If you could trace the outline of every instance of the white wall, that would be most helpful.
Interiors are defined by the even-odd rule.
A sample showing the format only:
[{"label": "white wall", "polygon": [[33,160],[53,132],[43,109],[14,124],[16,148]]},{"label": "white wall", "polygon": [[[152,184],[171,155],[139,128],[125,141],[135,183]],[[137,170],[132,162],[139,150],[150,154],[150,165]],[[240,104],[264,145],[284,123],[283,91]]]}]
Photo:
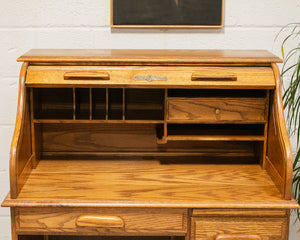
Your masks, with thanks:
[{"label": "white wall", "polygon": [[[16,58],[31,48],[97,48],[184,49],[267,49],[279,55],[280,53],[278,44],[273,44],[275,36],[281,27],[291,22],[300,22],[300,0],[226,0],[225,15],[225,28],[218,30],[111,30],[109,24],[110,12],[109,14],[110,4],[108,0],[0,0],[0,76],[1,80],[0,97],[0,199],[3,199],[9,190],[8,173],[8,163],[10,144],[13,133],[16,109],[18,84],[18,76],[20,68],[20,63],[16,63]],[[0,240],[10,240],[10,229],[9,210],[5,208],[0,208]],[[300,225],[294,225],[291,221],[291,240],[300,239],[300,235],[297,231]],[[295,140],[292,143],[295,150]]]}]

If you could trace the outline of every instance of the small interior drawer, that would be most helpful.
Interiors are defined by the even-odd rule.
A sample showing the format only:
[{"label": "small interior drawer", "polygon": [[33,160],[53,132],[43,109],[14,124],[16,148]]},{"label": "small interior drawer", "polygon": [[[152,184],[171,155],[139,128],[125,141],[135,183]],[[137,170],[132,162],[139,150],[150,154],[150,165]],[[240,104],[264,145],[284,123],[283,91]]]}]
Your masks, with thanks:
[{"label": "small interior drawer", "polygon": [[266,102],[266,98],[232,98],[212,97],[207,98],[168,98],[168,120],[196,121],[207,122],[252,122],[254,121],[261,122],[265,121]]},{"label": "small interior drawer", "polygon": [[283,214],[271,213],[268,217],[268,211],[262,211],[262,213],[249,211],[248,213],[242,212],[229,212],[211,211],[211,213],[205,212],[201,215],[192,218],[191,223],[191,240],[281,240],[286,239],[288,228],[287,216]]},{"label": "small interior drawer", "polygon": [[140,235],[150,235],[165,234],[178,236],[183,235],[187,232],[187,211],[183,209],[137,209],[83,208],[24,208],[16,210],[16,223],[17,233],[24,234],[35,232],[37,234],[57,233],[72,234],[87,234],[92,235],[96,234],[107,235],[136,235],[137,233]]}]

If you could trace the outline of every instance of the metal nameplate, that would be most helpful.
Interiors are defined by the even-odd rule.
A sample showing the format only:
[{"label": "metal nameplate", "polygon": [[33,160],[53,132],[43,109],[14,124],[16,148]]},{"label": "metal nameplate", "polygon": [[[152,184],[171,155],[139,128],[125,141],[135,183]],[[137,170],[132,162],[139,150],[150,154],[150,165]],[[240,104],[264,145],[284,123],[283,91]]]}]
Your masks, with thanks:
[{"label": "metal nameplate", "polygon": [[167,76],[162,76],[146,75],[135,75],[134,78],[134,80],[145,80],[150,82],[153,81],[167,81]]}]

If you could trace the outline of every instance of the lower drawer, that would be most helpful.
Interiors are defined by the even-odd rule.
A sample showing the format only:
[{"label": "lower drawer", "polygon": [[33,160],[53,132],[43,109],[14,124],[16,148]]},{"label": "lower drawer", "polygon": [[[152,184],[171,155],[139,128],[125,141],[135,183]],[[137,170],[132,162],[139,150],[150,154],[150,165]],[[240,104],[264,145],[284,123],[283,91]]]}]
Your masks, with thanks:
[{"label": "lower drawer", "polygon": [[192,217],[191,224],[191,240],[287,240],[288,232],[288,219],[285,211],[280,211],[270,212],[266,211],[260,212],[238,212],[233,211],[213,212],[205,212],[201,215],[199,210],[199,216]]},{"label": "lower drawer", "polygon": [[171,235],[184,235],[187,231],[187,210],[181,209],[125,209],[77,208],[22,208],[16,210],[15,221],[16,219],[16,229],[18,234],[62,234],[107,235]]}]

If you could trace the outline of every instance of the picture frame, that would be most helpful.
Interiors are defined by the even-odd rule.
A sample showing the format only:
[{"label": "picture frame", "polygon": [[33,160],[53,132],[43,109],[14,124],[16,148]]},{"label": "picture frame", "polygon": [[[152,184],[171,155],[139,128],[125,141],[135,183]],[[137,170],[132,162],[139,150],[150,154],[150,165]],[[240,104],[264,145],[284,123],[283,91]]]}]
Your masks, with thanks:
[{"label": "picture frame", "polygon": [[225,0],[111,0],[111,17],[110,19],[112,28],[220,28],[224,27],[224,8]]}]

